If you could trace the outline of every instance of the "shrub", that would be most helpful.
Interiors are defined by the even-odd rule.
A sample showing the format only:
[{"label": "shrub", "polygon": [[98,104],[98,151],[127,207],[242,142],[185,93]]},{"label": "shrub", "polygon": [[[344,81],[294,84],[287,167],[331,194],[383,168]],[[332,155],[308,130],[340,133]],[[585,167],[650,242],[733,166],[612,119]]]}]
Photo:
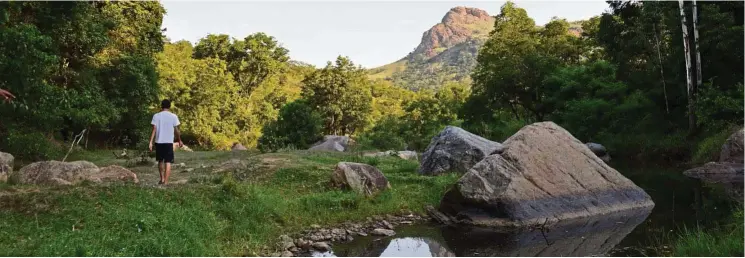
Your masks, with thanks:
[{"label": "shrub", "polygon": [[322,120],[319,114],[306,104],[304,100],[300,100],[284,105],[280,111],[278,119],[266,125],[262,129],[262,136],[259,138],[257,147],[263,152],[274,152],[280,149],[292,146],[299,149],[305,149],[315,142],[322,138]]},{"label": "shrub", "polygon": [[50,140],[43,134],[38,132],[31,133],[12,130],[7,134],[7,140],[0,143],[0,148],[5,152],[11,153],[17,160],[35,161],[61,158],[64,154],[65,150]]}]

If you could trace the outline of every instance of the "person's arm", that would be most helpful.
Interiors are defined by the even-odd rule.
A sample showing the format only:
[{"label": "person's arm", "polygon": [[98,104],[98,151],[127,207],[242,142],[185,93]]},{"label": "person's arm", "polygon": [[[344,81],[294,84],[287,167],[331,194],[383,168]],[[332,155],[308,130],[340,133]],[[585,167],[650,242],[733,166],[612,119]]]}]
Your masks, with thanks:
[{"label": "person's arm", "polygon": [[180,123],[178,116],[175,116],[174,130],[176,138],[177,139],[179,144],[179,148],[183,147],[183,143],[181,139],[181,134],[179,129]]},{"label": "person's arm", "polygon": [[183,145],[181,138],[181,134],[178,126],[176,126],[175,128],[174,126],[175,134],[176,138],[177,136],[178,143],[180,148],[184,146]]},{"label": "person's arm", "polygon": [[0,96],[3,97],[6,102],[9,102],[11,101],[16,97],[8,91],[3,89],[0,89]]},{"label": "person's arm", "polygon": [[153,147],[153,143],[156,132],[156,126],[154,125],[152,125],[152,131],[149,143],[149,149],[152,153]]}]

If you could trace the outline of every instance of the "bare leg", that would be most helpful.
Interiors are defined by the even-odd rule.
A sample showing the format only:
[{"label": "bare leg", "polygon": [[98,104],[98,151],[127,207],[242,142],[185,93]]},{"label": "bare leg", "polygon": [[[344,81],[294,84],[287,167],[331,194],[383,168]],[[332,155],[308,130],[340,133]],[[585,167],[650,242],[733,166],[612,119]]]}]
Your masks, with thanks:
[{"label": "bare leg", "polygon": [[159,183],[163,183],[164,181],[164,176],[166,168],[166,163],[165,163],[161,161],[158,165],[159,169],[159,173],[160,177]]},{"label": "bare leg", "polygon": [[165,170],[164,183],[165,185],[168,181],[170,175],[171,169],[171,163],[165,163]]}]

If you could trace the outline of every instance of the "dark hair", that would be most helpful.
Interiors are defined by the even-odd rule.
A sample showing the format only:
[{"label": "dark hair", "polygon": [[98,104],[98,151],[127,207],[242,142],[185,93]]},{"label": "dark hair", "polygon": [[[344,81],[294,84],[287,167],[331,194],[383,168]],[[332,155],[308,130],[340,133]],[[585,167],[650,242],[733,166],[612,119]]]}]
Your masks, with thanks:
[{"label": "dark hair", "polygon": [[167,109],[171,108],[171,101],[167,99],[163,99],[165,100],[162,100],[161,104],[161,108],[166,109]]}]

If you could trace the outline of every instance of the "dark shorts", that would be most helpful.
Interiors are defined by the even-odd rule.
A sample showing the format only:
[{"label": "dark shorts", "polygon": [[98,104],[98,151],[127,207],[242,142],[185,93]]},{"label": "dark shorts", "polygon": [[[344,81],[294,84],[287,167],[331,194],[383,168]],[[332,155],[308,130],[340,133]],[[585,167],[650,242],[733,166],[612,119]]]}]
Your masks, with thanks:
[{"label": "dark shorts", "polygon": [[160,162],[169,163],[173,163],[174,161],[174,156],[173,143],[156,143],[155,146],[156,157],[156,161]]}]

